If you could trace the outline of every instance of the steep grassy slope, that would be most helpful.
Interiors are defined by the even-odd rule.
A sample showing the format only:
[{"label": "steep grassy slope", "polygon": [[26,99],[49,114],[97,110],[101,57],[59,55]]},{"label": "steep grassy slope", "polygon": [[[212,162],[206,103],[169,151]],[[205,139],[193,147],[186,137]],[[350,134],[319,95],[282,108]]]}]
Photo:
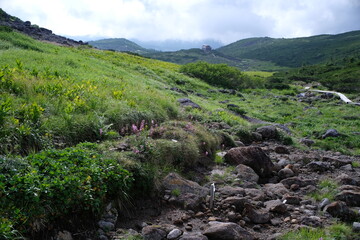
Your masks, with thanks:
[{"label": "steep grassy slope", "polygon": [[312,64],[321,63],[331,59],[332,58],[340,58],[348,56],[351,54],[360,54],[360,31],[354,31],[341,34],[333,35],[322,35],[304,38],[282,39],[276,39],[267,37],[263,38],[253,38],[241,40],[218,49],[217,50],[225,55],[237,58],[242,58],[255,59],[265,61],[269,61],[280,66],[291,67],[299,67],[305,64],[307,65]]},{"label": "steep grassy slope", "polygon": [[146,49],[133,42],[123,38],[114,38],[112,39],[105,39],[93,41],[89,41],[88,43],[93,46],[100,49],[107,50],[113,50],[123,52],[132,52],[140,54],[143,54],[149,52],[153,52],[152,50]]},{"label": "steep grassy slope", "polygon": [[[360,155],[359,116],[357,106],[348,106],[336,100],[323,99],[312,103],[299,102],[295,96],[303,89],[293,86],[285,91],[258,89],[248,89],[241,92],[220,91],[200,80],[181,74],[178,65],[122,53],[92,49],[85,46],[74,48],[66,47],[40,42],[1,26],[0,31],[0,234],[0,238],[14,239],[22,234],[33,239],[45,239],[39,232],[57,230],[53,226],[61,226],[61,228],[89,226],[89,222],[74,224],[74,220],[84,219],[95,222],[105,204],[114,199],[123,204],[129,201],[130,196],[135,198],[153,191],[155,181],[169,171],[185,171],[189,174],[192,167],[205,158],[211,163],[215,152],[222,147],[234,146],[233,140],[252,141],[251,131],[256,127],[245,121],[239,114],[243,114],[266,121],[288,124],[293,138],[308,137],[315,140],[315,147]],[[254,72],[249,75],[248,81],[255,81],[255,87],[263,86],[268,74]],[[329,128],[335,128],[342,133],[342,137],[322,139],[321,135]],[[189,98],[202,108],[181,107],[178,98]],[[290,144],[291,138],[283,134],[279,140]],[[222,126],[229,129],[218,129]]]}]

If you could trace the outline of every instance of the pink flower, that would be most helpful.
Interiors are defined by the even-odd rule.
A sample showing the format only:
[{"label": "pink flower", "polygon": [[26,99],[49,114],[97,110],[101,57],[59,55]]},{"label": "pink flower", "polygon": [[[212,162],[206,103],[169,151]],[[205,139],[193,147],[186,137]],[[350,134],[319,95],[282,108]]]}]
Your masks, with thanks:
[{"label": "pink flower", "polygon": [[140,126],[139,131],[143,131],[145,127],[145,120],[142,120]]},{"label": "pink flower", "polygon": [[103,134],[103,129],[101,127],[99,130],[100,136],[104,135]]},{"label": "pink flower", "polygon": [[207,157],[209,155],[208,151],[206,151],[205,154]]},{"label": "pink flower", "polygon": [[132,129],[133,133],[137,133],[138,131],[138,129],[136,125],[134,124],[132,124]]}]

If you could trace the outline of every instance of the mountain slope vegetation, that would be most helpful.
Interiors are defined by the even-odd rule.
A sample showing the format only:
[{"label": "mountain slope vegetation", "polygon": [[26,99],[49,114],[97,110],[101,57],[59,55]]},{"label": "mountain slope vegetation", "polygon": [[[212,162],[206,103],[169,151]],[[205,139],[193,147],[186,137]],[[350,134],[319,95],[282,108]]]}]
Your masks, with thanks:
[{"label": "mountain slope vegetation", "polygon": [[[156,191],[158,180],[171,171],[190,174],[193,169],[202,164],[213,164],[216,151],[235,146],[234,139],[249,144],[257,140],[252,133],[261,124],[280,124],[292,134],[280,131],[276,140],[284,144],[299,144],[298,139],[306,137],[314,140],[313,148],[331,150],[356,155],[360,154],[359,117],[357,106],[345,105],[335,98],[329,99],[314,97],[310,102],[299,99],[297,95],[303,92],[303,86],[290,84],[286,90],[264,89],[270,74],[261,72],[241,73],[225,66],[208,64],[206,77],[210,77],[211,81],[200,75],[196,78],[189,76],[197,66],[187,65],[187,75],[180,72],[181,67],[175,64],[124,53],[94,49],[88,46],[66,47],[35,40],[7,27],[0,27],[0,238],[9,239],[25,237],[32,239],[50,239],[59,230],[68,229],[73,232],[82,233],[94,226],[106,204],[115,200],[122,207],[141,197],[147,197]],[[222,71],[233,73],[243,85],[239,90],[222,88],[222,84],[211,77]],[[336,128],[342,135],[338,138],[321,138],[328,128]],[[244,119],[257,120],[255,125]]]},{"label": "mountain slope vegetation", "polygon": [[153,50],[146,49],[131,41],[123,38],[114,38],[110,39],[105,39],[93,41],[90,41],[87,43],[97,48],[105,50],[113,50],[123,52],[132,52],[140,54],[143,54],[149,52],[153,52]]},{"label": "mountain slope vegetation", "polygon": [[300,67],[303,65],[308,65],[327,62],[327,60],[341,58],[360,53],[360,31],[354,31],[335,35],[322,35],[302,38],[282,39],[276,39],[267,37],[261,38],[253,38],[241,40],[218,49],[216,50],[225,55],[241,59],[242,58],[255,59],[265,61],[269,61],[277,65],[287,67]]}]

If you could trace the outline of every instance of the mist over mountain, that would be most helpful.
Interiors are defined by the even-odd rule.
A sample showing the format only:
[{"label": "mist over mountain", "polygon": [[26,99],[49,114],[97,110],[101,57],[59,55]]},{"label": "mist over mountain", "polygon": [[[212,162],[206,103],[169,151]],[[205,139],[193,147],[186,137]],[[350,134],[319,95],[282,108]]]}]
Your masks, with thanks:
[{"label": "mist over mountain", "polygon": [[192,41],[188,41],[172,39],[161,41],[150,41],[135,39],[130,39],[130,40],[143,47],[143,48],[152,49],[160,51],[177,51],[183,49],[200,48],[205,44],[210,45],[213,49],[218,48],[224,46],[224,44],[219,41],[211,39],[198,40]]}]

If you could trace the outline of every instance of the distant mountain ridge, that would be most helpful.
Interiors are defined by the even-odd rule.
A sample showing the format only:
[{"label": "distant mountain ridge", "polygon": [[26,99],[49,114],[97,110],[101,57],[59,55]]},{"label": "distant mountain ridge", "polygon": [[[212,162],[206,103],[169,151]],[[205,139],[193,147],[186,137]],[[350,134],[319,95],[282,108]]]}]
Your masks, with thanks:
[{"label": "distant mountain ridge", "polygon": [[111,38],[109,39],[103,39],[94,41],[90,41],[87,43],[97,48],[105,50],[112,50],[124,52],[132,52],[140,54],[141,54],[154,51],[149,49],[144,48],[133,42],[124,38]]},{"label": "distant mountain ridge", "polygon": [[333,35],[321,35],[308,37],[298,38],[282,39],[265,37],[261,38],[252,38],[240,40],[218,49],[216,50],[225,55],[241,59],[246,58],[272,62],[277,65],[287,67],[299,67],[303,65],[309,65],[322,63],[333,58],[340,58],[355,54],[360,54],[360,31],[353,31],[345,33]]}]

